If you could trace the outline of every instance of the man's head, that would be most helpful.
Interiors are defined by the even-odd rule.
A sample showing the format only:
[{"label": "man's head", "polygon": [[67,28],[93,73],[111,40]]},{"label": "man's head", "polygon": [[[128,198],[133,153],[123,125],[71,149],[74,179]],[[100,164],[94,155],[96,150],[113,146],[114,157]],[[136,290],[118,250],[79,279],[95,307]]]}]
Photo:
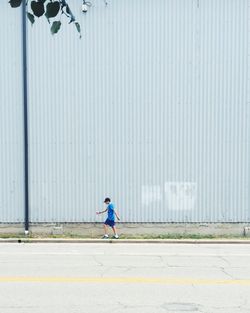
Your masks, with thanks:
[{"label": "man's head", "polygon": [[104,203],[108,205],[111,201],[111,199],[109,198],[105,198]]}]

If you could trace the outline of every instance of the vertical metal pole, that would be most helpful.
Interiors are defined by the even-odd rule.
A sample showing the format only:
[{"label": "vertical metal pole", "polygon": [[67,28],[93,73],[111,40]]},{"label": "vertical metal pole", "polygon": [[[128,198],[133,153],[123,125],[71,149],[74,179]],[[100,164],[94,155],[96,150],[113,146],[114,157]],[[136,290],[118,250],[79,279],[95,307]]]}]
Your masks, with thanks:
[{"label": "vertical metal pole", "polygon": [[29,171],[28,136],[28,92],[27,69],[27,35],[26,12],[26,2],[27,1],[23,0],[22,5],[22,45],[23,67],[23,100],[24,116],[23,114],[24,120],[24,182],[25,210],[24,214],[25,218],[25,234],[29,234]]}]

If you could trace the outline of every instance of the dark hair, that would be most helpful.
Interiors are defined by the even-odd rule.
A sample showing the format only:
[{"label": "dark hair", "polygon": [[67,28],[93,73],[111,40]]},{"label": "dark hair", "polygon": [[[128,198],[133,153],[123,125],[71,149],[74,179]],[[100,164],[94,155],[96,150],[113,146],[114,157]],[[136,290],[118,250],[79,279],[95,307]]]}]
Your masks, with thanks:
[{"label": "dark hair", "polygon": [[104,202],[106,203],[107,202],[111,202],[111,199],[109,198],[105,198]]}]

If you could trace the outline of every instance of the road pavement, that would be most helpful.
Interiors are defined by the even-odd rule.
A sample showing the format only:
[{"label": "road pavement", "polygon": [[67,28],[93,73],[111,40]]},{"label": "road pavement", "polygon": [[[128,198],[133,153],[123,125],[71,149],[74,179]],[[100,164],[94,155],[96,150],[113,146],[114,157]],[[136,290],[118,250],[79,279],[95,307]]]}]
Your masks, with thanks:
[{"label": "road pavement", "polygon": [[2,243],[0,247],[0,313],[7,313],[86,313],[101,313],[113,311],[117,313],[183,313],[187,312],[208,313],[250,313],[250,246],[242,244],[238,245],[232,244],[227,245],[221,244],[204,245],[200,244],[72,244],[30,244]]}]

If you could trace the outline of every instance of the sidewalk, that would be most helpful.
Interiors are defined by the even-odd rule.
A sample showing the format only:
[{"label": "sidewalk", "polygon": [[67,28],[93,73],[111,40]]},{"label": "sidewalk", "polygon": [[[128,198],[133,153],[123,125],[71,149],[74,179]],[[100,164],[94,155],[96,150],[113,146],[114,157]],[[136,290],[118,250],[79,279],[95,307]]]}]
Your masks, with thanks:
[{"label": "sidewalk", "polygon": [[81,243],[86,244],[90,243],[107,244],[111,243],[124,244],[250,244],[250,239],[191,239],[83,239],[75,238],[77,239],[68,238],[70,239],[64,238],[0,238],[0,243]]}]

